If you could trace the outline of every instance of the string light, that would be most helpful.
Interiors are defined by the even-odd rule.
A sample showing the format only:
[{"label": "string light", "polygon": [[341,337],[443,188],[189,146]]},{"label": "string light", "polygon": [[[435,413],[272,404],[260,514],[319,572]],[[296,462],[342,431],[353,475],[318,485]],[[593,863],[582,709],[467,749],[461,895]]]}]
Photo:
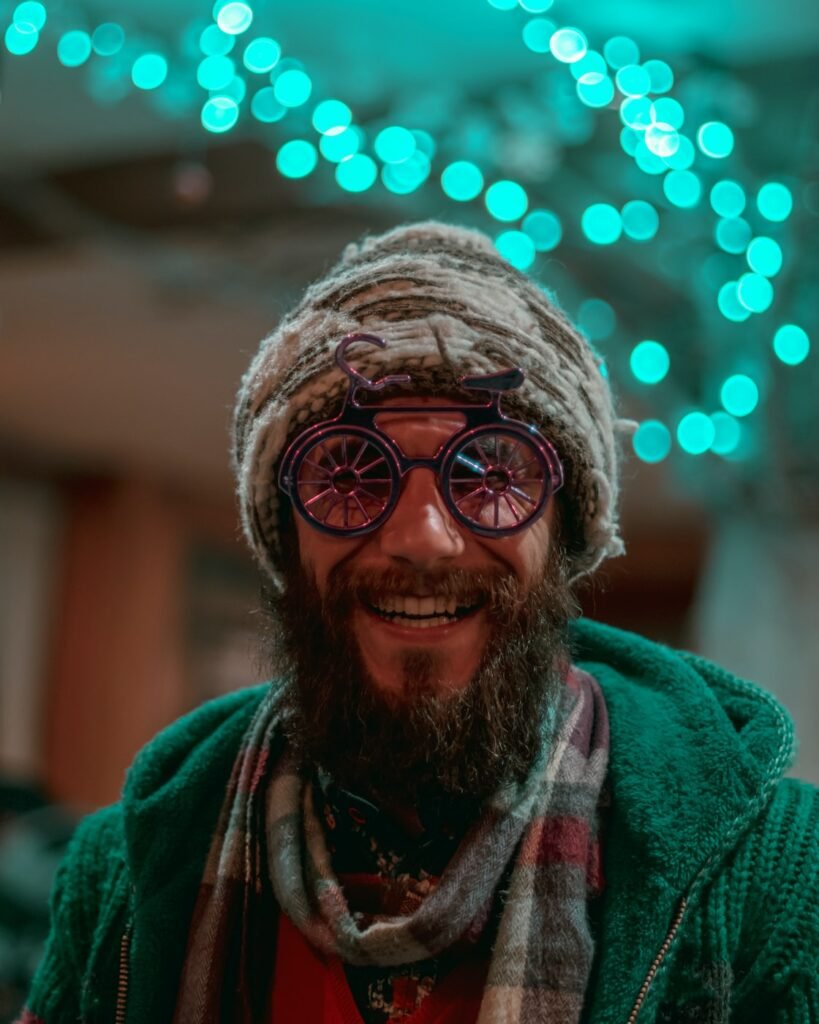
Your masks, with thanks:
[{"label": "string light", "polygon": [[783,259],[781,247],[774,239],[764,236],[758,236],[751,241],[747,248],[746,257],[748,264],[752,271],[769,278],[775,276],[782,267]]},{"label": "string light", "polygon": [[708,451],[711,447],[715,438],[715,428],[711,418],[704,413],[699,411],[687,413],[679,422],[677,428],[677,440],[683,450],[692,455],[699,455]]},{"label": "string light", "polygon": [[522,231],[509,230],[499,234],[495,240],[495,245],[501,255],[519,270],[528,270],[534,262],[536,253],[532,239]]},{"label": "string light", "polygon": [[528,205],[528,198],[526,192],[520,184],[511,180],[501,180],[491,185],[486,191],[485,202],[488,211],[496,220],[508,222],[520,219],[526,212]]},{"label": "string light", "polygon": [[581,225],[583,232],[590,241],[599,245],[608,245],[617,241],[622,233],[623,225],[619,211],[609,204],[600,203],[589,206],[582,215]]},{"label": "string light", "polygon": [[339,163],[358,152],[361,142],[358,132],[353,127],[349,127],[337,134],[324,134],[318,143],[322,156],[330,162]]},{"label": "string light", "polygon": [[810,349],[810,340],[803,328],[794,324],[784,324],[776,330],[773,340],[773,349],[778,359],[787,365],[794,366],[801,364],[808,356]]},{"label": "string light", "polygon": [[216,17],[217,24],[224,33],[231,35],[240,35],[249,29],[253,19],[253,10],[244,2],[229,2],[220,8]]},{"label": "string light", "polygon": [[631,371],[635,378],[642,383],[652,385],[658,383],[664,379],[668,373],[670,365],[670,358],[667,350],[661,343],[651,340],[645,340],[636,345],[633,349],[630,356],[630,365]]},{"label": "string light", "polygon": [[573,63],[579,60],[586,54],[588,47],[587,40],[583,33],[574,28],[563,28],[556,31],[552,36],[550,42],[550,51],[556,59],[565,63]]},{"label": "string light", "polygon": [[374,142],[374,148],[377,156],[386,163],[396,163],[406,160],[415,152],[416,146],[415,139],[411,132],[401,126],[389,126],[378,133]]},{"label": "string light", "polygon": [[307,140],[299,139],[293,139],[282,145],[277,153],[276,162],[277,168],[283,176],[293,179],[304,178],[314,170],[317,164],[318,156],[315,146]]},{"label": "string light", "polygon": [[671,451],[671,436],[669,430],[661,421],[651,419],[642,422],[632,437],[632,444],[635,452],[641,461],[651,464],[663,461]]},{"label": "string light", "polygon": [[281,46],[275,39],[268,37],[259,37],[249,42],[245,49],[243,56],[244,65],[251,73],[262,74],[271,71],[277,64],[281,56]]},{"label": "string light", "polygon": [[773,222],[785,221],[793,209],[793,200],[789,189],[781,183],[775,182],[768,182],[761,187],[757,195],[757,207],[761,215],[766,219]]},{"label": "string light", "polygon": [[710,193],[710,203],[713,210],[722,217],[729,218],[737,217],[744,211],[746,203],[745,192],[738,182],[728,179],[723,179],[714,184]]},{"label": "string light", "polygon": [[335,173],[336,180],[340,187],[349,192],[356,193],[363,192],[370,188],[376,180],[378,173],[377,165],[367,154],[357,153],[338,164]]},{"label": "string light", "polygon": [[455,161],[447,166],[441,174],[441,185],[444,192],[450,198],[459,202],[467,202],[477,197],[483,189],[484,180],[482,172],[474,163],[467,161]]},{"label": "string light", "polygon": [[338,100],[328,99],[319,103],[313,111],[312,123],[317,132],[323,135],[335,136],[340,134],[351,125],[352,117],[352,112],[346,104]]},{"label": "string light", "polygon": [[725,410],[735,417],[743,417],[749,415],[757,407],[759,400],[759,388],[752,378],[744,374],[735,374],[725,380],[720,391],[720,399]]},{"label": "string light", "polygon": [[663,181],[663,190],[667,198],[673,205],[686,209],[696,206],[701,196],[701,182],[695,173],[685,170],[671,170],[666,175]]},{"label": "string light", "polygon": [[276,79],[273,86],[275,97],[282,106],[289,108],[298,107],[306,103],[312,93],[312,82],[307,73],[298,68],[291,68],[283,71]]},{"label": "string light", "polygon": [[57,46],[57,56],[61,64],[66,67],[78,67],[85,63],[92,53],[91,39],[88,33],[80,30],[72,30],[61,36]]},{"label": "string light", "polygon": [[234,127],[238,120],[239,114],[238,104],[231,98],[223,96],[217,96],[206,101],[201,112],[201,121],[204,128],[211,133],[220,134],[228,131]]}]

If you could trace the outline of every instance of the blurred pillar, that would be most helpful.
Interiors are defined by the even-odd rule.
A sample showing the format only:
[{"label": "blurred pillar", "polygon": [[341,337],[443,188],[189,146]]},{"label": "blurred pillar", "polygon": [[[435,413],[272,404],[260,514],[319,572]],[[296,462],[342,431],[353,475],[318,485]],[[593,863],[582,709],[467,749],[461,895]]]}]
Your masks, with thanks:
[{"label": "blurred pillar", "polygon": [[742,677],[758,682],[777,696],[794,717],[800,746],[798,758],[790,774],[819,783],[819,525],[795,525],[778,522],[769,523],[728,519],[715,530],[692,619],[694,648]]},{"label": "blurred pillar", "polygon": [[141,481],[87,483],[76,488],[68,502],[61,589],[58,598],[46,726],[46,784],[54,797],[83,810],[117,799],[127,767],[138,749],[185,708],[181,595],[182,533],[172,499],[157,486]]}]

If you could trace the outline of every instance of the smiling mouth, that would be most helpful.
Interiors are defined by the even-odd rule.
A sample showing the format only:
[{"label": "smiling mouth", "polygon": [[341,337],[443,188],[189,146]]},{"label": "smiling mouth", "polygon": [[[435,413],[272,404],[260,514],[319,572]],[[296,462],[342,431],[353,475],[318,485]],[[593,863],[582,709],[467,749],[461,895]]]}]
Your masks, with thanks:
[{"label": "smiling mouth", "polygon": [[394,625],[412,628],[427,628],[454,624],[476,613],[483,606],[483,600],[477,599],[463,603],[454,597],[434,596],[417,597],[412,595],[404,596],[393,595],[376,601],[362,601],[369,612],[382,620]]}]

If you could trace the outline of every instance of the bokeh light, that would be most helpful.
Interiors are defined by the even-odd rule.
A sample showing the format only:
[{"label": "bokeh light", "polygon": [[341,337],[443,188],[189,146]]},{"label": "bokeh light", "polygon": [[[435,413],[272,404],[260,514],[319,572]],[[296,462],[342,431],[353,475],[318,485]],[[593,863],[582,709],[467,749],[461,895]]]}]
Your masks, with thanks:
[{"label": "bokeh light", "polygon": [[468,161],[455,161],[447,166],[441,174],[441,185],[444,192],[449,198],[461,202],[469,201],[477,197],[482,191],[484,182],[483,175],[479,168],[473,163]]},{"label": "bokeh light", "polygon": [[598,72],[586,72],[578,81],[576,87],[577,95],[586,106],[593,108],[599,108],[606,107],[614,97],[614,84],[611,78]]},{"label": "bokeh light", "polygon": [[723,251],[734,254],[744,253],[752,237],[752,230],[750,224],[744,219],[740,217],[725,217],[718,220],[715,229],[715,239],[717,244]]},{"label": "bokeh light", "polygon": [[611,68],[616,70],[631,64],[636,64],[639,60],[639,49],[635,41],[625,36],[616,36],[609,39],[605,44],[603,50],[605,58]]},{"label": "bokeh light", "polygon": [[168,73],[168,64],[165,57],[157,53],[146,53],[135,59],[131,72],[131,78],[136,87],[143,90],[150,90],[158,88],[166,80]]},{"label": "bokeh light", "polygon": [[682,105],[675,99],[668,97],[661,97],[651,103],[650,108],[651,118],[653,122],[668,125],[673,128],[681,128],[684,122],[685,114]]},{"label": "bokeh light", "polygon": [[36,47],[39,40],[39,33],[26,23],[24,28],[13,21],[7,28],[4,37],[4,41],[8,52],[19,57],[31,52]]},{"label": "bokeh light", "polygon": [[287,68],[276,79],[273,86],[276,99],[284,106],[290,108],[296,108],[306,103],[312,93],[312,82],[307,73],[298,68]]},{"label": "bokeh light", "polygon": [[395,194],[406,195],[418,189],[427,179],[430,173],[431,165],[430,158],[422,151],[418,149],[407,159],[397,163],[387,164],[383,167],[381,175],[382,181],[387,189]]},{"label": "bokeh light", "polygon": [[663,180],[663,190],[669,202],[678,207],[686,209],[696,206],[700,199],[702,188],[700,180],[695,173],[687,170],[673,170],[668,172]]},{"label": "bokeh light", "polygon": [[283,176],[293,179],[299,179],[307,176],[316,168],[318,156],[315,146],[307,140],[299,139],[293,139],[283,144],[277,153],[276,164],[279,171]]},{"label": "bokeh light", "polygon": [[355,128],[351,126],[337,134],[324,134],[318,143],[322,156],[330,162],[339,163],[358,152],[361,145],[361,139]]},{"label": "bokeh light", "polygon": [[659,94],[667,92],[673,87],[674,81],[674,76],[671,67],[663,60],[652,59],[645,62],[643,66],[648,73],[651,81],[651,92],[654,94]]},{"label": "bokeh light", "polygon": [[556,59],[565,63],[573,63],[579,60],[586,54],[588,47],[585,35],[577,29],[567,27],[558,30],[551,36],[550,47],[551,52]]},{"label": "bokeh light", "polygon": [[519,6],[524,10],[530,13],[543,13],[552,7],[554,0],[518,0]]},{"label": "bokeh light", "polygon": [[810,340],[805,330],[800,326],[793,324],[784,324],[776,330],[773,340],[773,348],[777,358],[785,364],[793,366],[798,365],[806,359],[810,351]]},{"label": "bokeh light", "polygon": [[744,374],[735,374],[725,380],[720,390],[720,399],[725,411],[736,417],[743,417],[749,415],[757,407],[759,400],[759,388],[752,378]]},{"label": "bokeh light", "polygon": [[596,51],[588,50],[584,56],[579,60],[570,65],[570,71],[575,80],[578,80],[586,74],[591,73],[595,73],[604,76],[608,76],[608,66],[602,55]]},{"label": "bokeh light", "polygon": [[632,437],[632,443],[635,453],[641,461],[652,464],[660,462],[667,457],[671,449],[671,436],[669,431],[663,423],[657,420],[646,420],[641,423]]},{"label": "bokeh light", "polygon": [[646,147],[655,155],[661,158],[666,158],[672,156],[680,146],[680,137],[677,131],[669,125],[664,123],[654,123],[646,129],[644,139]]},{"label": "bokeh light", "polygon": [[253,11],[247,3],[235,1],[224,4],[219,10],[216,19],[218,27],[225,33],[231,35],[238,35],[248,30],[253,20]]},{"label": "bokeh light", "polygon": [[718,294],[718,308],[722,315],[727,319],[733,322],[739,323],[749,319],[751,312],[739,301],[737,281],[727,281],[721,287]]},{"label": "bokeh light", "polygon": [[618,70],[615,78],[617,86],[624,95],[631,97],[644,97],[650,90],[650,77],[647,71],[641,66],[637,64],[628,64]]},{"label": "bokeh light", "polygon": [[219,134],[229,131],[237,123],[239,115],[239,106],[233,99],[223,96],[217,96],[206,101],[202,108],[201,115],[201,121],[206,130],[215,134]]},{"label": "bokeh light", "polygon": [[92,53],[91,38],[87,32],[79,30],[72,30],[62,35],[57,44],[57,56],[61,64],[66,67],[78,67],[85,63]]},{"label": "bokeh light", "polygon": [[555,29],[554,22],[544,18],[532,18],[525,24],[522,33],[523,41],[527,48],[536,53],[542,54],[550,52],[550,41]]},{"label": "bokeh light", "polygon": [[715,438],[715,428],[711,418],[701,411],[693,411],[682,417],[677,426],[677,440],[683,450],[690,454],[697,455],[702,454],[709,450]]},{"label": "bokeh light", "polygon": [[687,170],[693,165],[695,157],[695,149],[692,141],[685,135],[679,133],[678,140],[678,147],[674,153],[664,159],[665,166],[674,170]]},{"label": "bokeh light", "polygon": [[515,267],[524,271],[530,268],[535,260],[536,252],[533,241],[526,233],[516,230],[508,230],[499,234],[495,240],[495,245],[500,254]]},{"label": "bokeh light", "polygon": [[40,32],[47,21],[47,12],[45,6],[37,0],[24,0],[16,6],[12,16],[12,21],[21,32]]},{"label": "bokeh light", "polygon": [[620,106],[620,117],[624,124],[636,130],[646,130],[652,123],[652,102],[646,97],[631,97],[624,100]]},{"label": "bokeh light", "polygon": [[774,239],[766,236],[758,236],[753,239],[748,246],[746,254],[746,259],[751,270],[766,277],[771,277],[776,275],[782,267],[783,259],[782,249]]},{"label": "bokeh light", "polygon": [[509,180],[501,180],[491,185],[486,191],[485,200],[486,206],[490,214],[497,220],[507,222],[517,220],[525,214],[528,206],[528,197],[522,186],[516,182]]},{"label": "bokeh light", "polygon": [[708,156],[721,159],[729,156],[733,149],[734,145],[733,131],[723,122],[711,121],[700,126],[697,133],[697,143],[701,151]]},{"label": "bokeh light", "polygon": [[728,179],[723,179],[714,184],[710,193],[710,203],[713,210],[722,217],[729,218],[737,217],[745,210],[746,198],[744,190],[738,182]]},{"label": "bokeh light", "polygon": [[714,438],[711,445],[711,450],[717,454],[724,455],[729,455],[735,452],[739,446],[742,434],[742,426],[736,418],[724,411],[717,411],[710,416],[714,429]]},{"label": "bokeh light", "polygon": [[610,204],[599,203],[590,205],[582,215],[581,225],[583,232],[590,241],[599,245],[607,245],[616,242],[622,233],[623,225],[619,211]]},{"label": "bokeh light", "polygon": [[642,383],[649,384],[657,384],[665,378],[670,368],[670,358],[667,350],[661,343],[651,340],[645,340],[637,344],[633,349],[630,356],[630,369],[635,378]]},{"label": "bokeh light", "polygon": [[221,55],[213,55],[204,58],[198,65],[196,75],[199,86],[207,91],[223,89],[234,78],[236,71],[234,61],[229,57]]},{"label": "bokeh light", "polygon": [[338,164],[335,171],[336,180],[340,187],[349,192],[356,193],[364,192],[373,185],[377,177],[377,166],[374,160],[366,154],[357,153]]},{"label": "bokeh light", "polygon": [[313,111],[312,120],[313,127],[321,134],[333,136],[341,134],[351,124],[352,115],[350,108],[344,103],[335,99],[328,99],[319,103]]},{"label": "bokeh light", "polygon": [[740,275],[737,285],[737,293],[740,303],[753,313],[761,313],[768,309],[772,303],[774,295],[773,287],[768,278],[757,273],[750,272]]},{"label": "bokeh light", "polygon": [[215,23],[205,28],[201,33],[199,39],[199,47],[204,56],[223,56],[231,52],[235,45],[235,38],[223,32]]},{"label": "bokeh light", "polygon": [[255,119],[263,123],[273,123],[282,119],[288,111],[276,98],[274,88],[269,86],[256,91],[251,100],[251,113]]},{"label": "bokeh light", "polygon": [[243,58],[244,66],[251,72],[259,74],[270,72],[276,65],[281,57],[281,46],[275,39],[268,37],[259,37],[249,42],[244,51]]},{"label": "bokeh light", "polygon": [[601,341],[611,336],[615,331],[617,322],[615,312],[612,306],[604,300],[596,298],[590,298],[584,300],[580,305],[576,319],[577,326],[584,335],[592,342]]},{"label": "bokeh light", "polygon": [[118,24],[111,22],[99,24],[92,34],[91,39],[93,51],[100,56],[107,57],[114,56],[122,50],[125,40],[125,33],[123,28]]},{"label": "bokeh light", "polygon": [[782,222],[790,215],[793,205],[793,199],[790,191],[784,184],[776,182],[769,182],[762,186],[757,195],[757,207],[761,215],[766,219],[773,222]]},{"label": "bokeh light", "polygon": [[377,155],[382,161],[389,163],[396,163],[407,159],[415,152],[416,144],[414,136],[405,128],[398,126],[389,126],[378,133],[375,139],[374,148]]},{"label": "bokeh light", "polygon": [[655,208],[648,202],[641,200],[633,200],[626,203],[621,210],[621,216],[624,233],[632,240],[641,242],[648,241],[656,236],[659,225],[659,217]]},{"label": "bokeh light", "polygon": [[562,226],[560,220],[555,213],[547,210],[534,210],[525,217],[521,228],[531,239],[536,250],[540,252],[550,251],[557,247],[562,238]]}]

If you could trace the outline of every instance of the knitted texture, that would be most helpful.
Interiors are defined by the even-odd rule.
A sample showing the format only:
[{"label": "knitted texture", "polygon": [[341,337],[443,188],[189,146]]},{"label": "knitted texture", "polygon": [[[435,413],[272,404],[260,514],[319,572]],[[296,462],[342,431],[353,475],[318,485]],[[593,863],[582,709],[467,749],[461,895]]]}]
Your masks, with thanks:
[{"label": "knitted texture", "polygon": [[388,346],[383,351],[363,344],[350,349],[350,360],[369,379],[392,373],[411,373],[416,389],[428,394],[454,394],[459,376],[488,373],[519,366],[527,375],[521,389],[504,397],[504,407],[520,418],[537,424],[556,447],[564,464],[570,539],[568,554],[573,578],[592,571],[604,558],[624,552],[617,519],[618,459],[615,431],[629,426],[616,420],[609,388],[592,348],[541,289],[501,258],[486,235],[430,221],[396,229],[347,248],[337,266],[309,288],[301,302],[264,341],[243,380],[235,409],[233,456],[243,528],[256,558],[275,584],[281,585],[279,533],[280,500],[276,483],[277,463],[288,441],[303,428],[338,412],[349,382],[332,360],[338,343],[348,332],[366,331],[383,337]]},{"label": "knitted texture", "polygon": [[[819,1024],[819,794],[814,786],[781,777],[793,753],[792,725],[771,696],[709,664],[616,630],[582,621],[572,625],[575,662],[599,680],[612,728],[608,781],[612,797],[602,831],[604,894],[590,904],[595,953],[581,1021],[591,1024]],[[126,1021],[167,1024],[172,1018],[196,897],[233,764],[250,721],[269,689],[265,686],[239,692],[206,705],[173,725],[140,754],[128,777],[122,804],[93,815],[78,829],[52,898],[52,936],[29,998],[29,1011],[47,1024],[114,1021],[122,935],[131,934]],[[671,929],[684,897],[688,900],[676,931]]]}]

